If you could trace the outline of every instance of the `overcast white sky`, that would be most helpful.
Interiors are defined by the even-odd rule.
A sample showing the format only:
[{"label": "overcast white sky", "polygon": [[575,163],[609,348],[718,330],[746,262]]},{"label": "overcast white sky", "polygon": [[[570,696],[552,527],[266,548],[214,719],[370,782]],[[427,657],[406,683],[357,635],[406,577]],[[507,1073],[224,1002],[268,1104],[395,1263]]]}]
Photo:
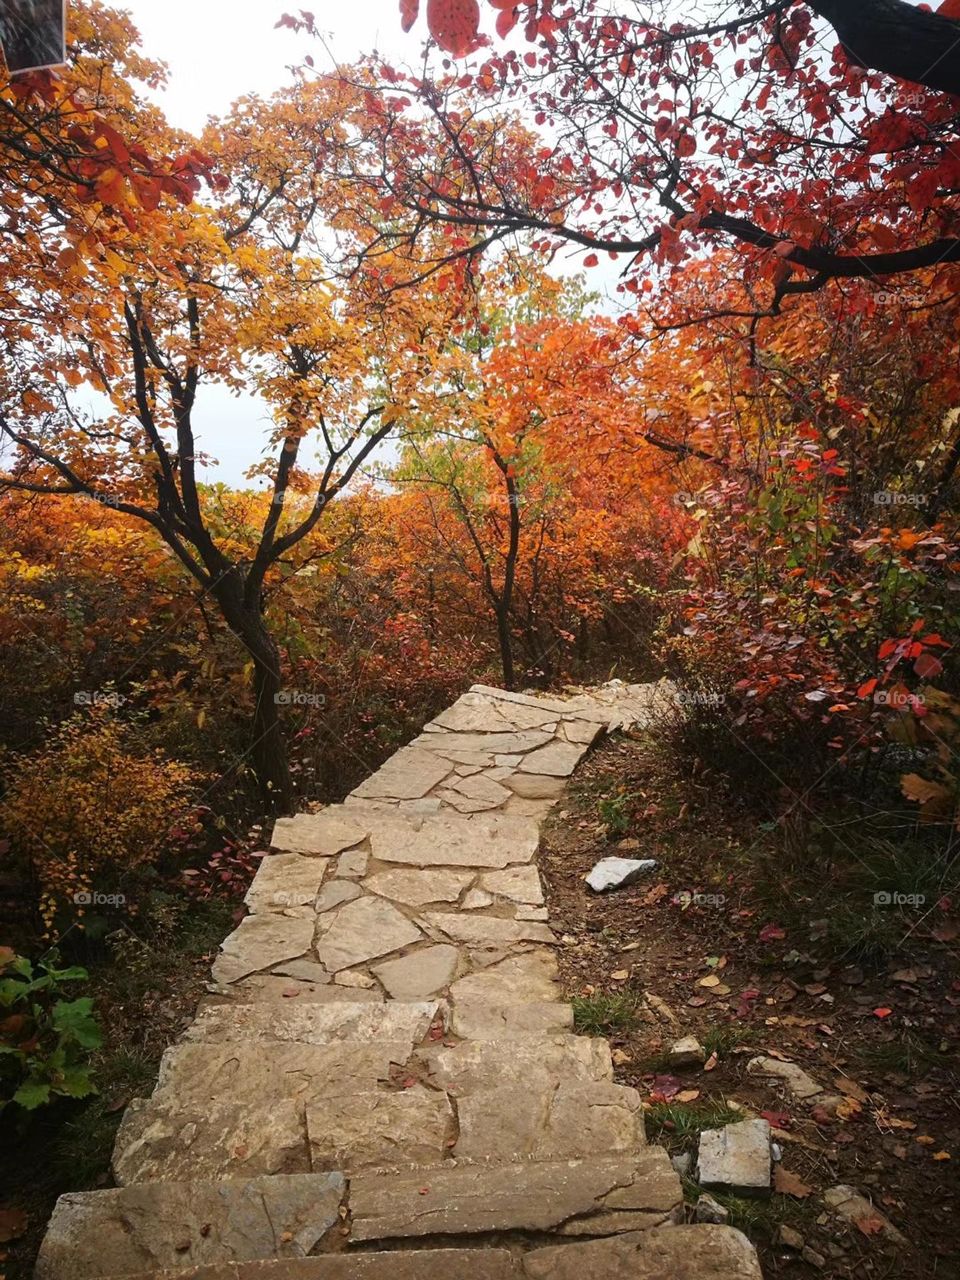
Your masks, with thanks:
[{"label": "overcast white sky", "polygon": [[407,36],[401,31],[398,0],[299,0],[125,0],[117,0],[118,6],[129,11],[144,37],[144,51],[168,64],[171,84],[163,99],[170,120],[181,127],[199,131],[208,115],[223,113],[237,97],[254,90],[265,94],[290,81],[287,68],[309,52],[322,68],[322,48],[309,38],[274,26],[284,12],[296,13],[300,7],[314,10],[319,28],[330,33],[330,50],[338,60],[348,61],[375,48],[396,60],[418,58],[422,39],[423,21]]},{"label": "overcast white sky", "polygon": [[[274,26],[283,13],[312,7],[319,28],[329,33],[329,50],[338,61],[349,61],[376,48],[395,61],[418,59],[422,38],[419,28],[407,36],[401,30],[397,0],[339,0],[334,5],[325,0],[215,0],[117,0],[118,6],[129,10],[142,35],[145,54],[168,64],[169,86],[159,98],[171,123],[198,133],[209,116],[223,114],[235,99],[252,91],[267,94],[290,81],[289,67],[310,52],[321,69],[326,55],[315,40]],[[205,475],[235,485],[246,484],[242,473],[257,460],[263,442],[265,410],[255,399],[233,397],[225,388],[206,387],[199,398],[195,418],[201,450],[219,460]]]},{"label": "overcast white sky", "polygon": [[[233,101],[250,92],[267,94],[291,81],[290,67],[311,53],[318,70],[376,50],[396,64],[420,62],[427,27],[423,18],[408,36],[401,31],[398,0],[337,0],[336,6],[321,0],[125,0],[114,1],[129,12],[141,33],[143,53],[168,65],[169,86],[157,96],[172,124],[199,134],[208,117],[225,113]],[[237,397],[221,386],[202,386],[193,417],[199,451],[213,461],[202,472],[203,478],[242,487],[249,484],[243,473],[260,460],[269,416],[263,403],[249,396]],[[275,25],[284,12],[297,12],[299,7],[312,8],[325,43]],[[617,268],[604,262],[588,279],[592,290],[612,290]],[[583,253],[571,251],[568,259],[562,255],[555,260],[554,270],[579,272]],[[308,441],[300,457],[304,466],[315,466],[315,451]],[[81,398],[95,415],[99,410],[99,397]],[[389,442],[381,448],[381,459],[391,452]]]}]

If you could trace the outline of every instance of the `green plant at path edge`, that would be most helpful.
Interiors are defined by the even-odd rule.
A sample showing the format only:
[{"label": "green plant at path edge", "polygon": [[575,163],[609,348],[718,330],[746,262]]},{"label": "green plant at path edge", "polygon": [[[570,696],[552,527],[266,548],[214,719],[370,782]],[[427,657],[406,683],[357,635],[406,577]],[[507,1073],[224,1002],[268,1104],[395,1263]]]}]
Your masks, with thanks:
[{"label": "green plant at path edge", "polygon": [[58,1097],[83,1098],[97,1092],[91,1080],[90,1053],[100,1047],[101,1035],[90,998],[62,999],[61,984],[87,979],[87,971],[79,967],[57,969],[52,961],[40,961],[35,968],[29,959],[17,955],[9,948],[0,948],[0,1111],[12,1102],[30,1112]]}]

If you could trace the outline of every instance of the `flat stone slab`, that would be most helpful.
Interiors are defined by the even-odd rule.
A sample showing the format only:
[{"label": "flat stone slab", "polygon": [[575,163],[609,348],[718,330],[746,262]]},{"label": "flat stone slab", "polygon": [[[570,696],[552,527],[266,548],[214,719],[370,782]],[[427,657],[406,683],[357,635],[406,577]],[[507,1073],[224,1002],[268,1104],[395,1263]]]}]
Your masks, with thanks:
[{"label": "flat stone slab", "polygon": [[527,754],[518,768],[520,772],[564,778],[569,777],[587,750],[586,745],[557,740]]},{"label": "flat stone slab", "polygon": [[458,1100],[459,1138],[452,1154],[460,1159],[508,1161],[524,1158],[555,1160],[633,1153],[646,1144],[641,1099],[637,1090],[606,1082],[573,1082],[537,1092],[523,1084],[472,1093]]},{"label": "flat stone slab", "polygon": [[312,907],[315,903],[328,862],[326,858],[306,856],[295,853],[279,853],[269,855],[263,859],[243,901],[251,912],[277,911],[304,906]]},{"label": "flat stone slab", "polygon": [[378,1041],[369,1043],[343,1041],[321,1046],[282,1042],[182,1043],[167,1049],[161,1061],[158,1084],[152,1100],[165,1104],[172,1097],[201,1113],[205,1105],[229,1098],[239,1104],[255,1105],[264,1098],[308,1101],[344,1093],[376,1089],[378,1082],[389,1078],[391,1064],[403,1064],[410,1055],[407,1042]]},{"label": "flat stone slab", "polygon": [[465,943],[470,946],[484,948],[498,948],[526,942],[556,943],[557,939],[545,923],[514,920],[490,916],[470,915],[466,916],[454,913],[424,912],[423,919],[428,926],[441,932],[451,939]]},{"label": "flat stone slab", "polygon": [[602,858],[597,862],[586,877],[587,886],[597,894],[629,886],[656,867],[656,859],[631,859],[614,856]]},{"label": "flat stone slab", "polygon": [[495,780],[484,774],[478,774],[460,778],[452,784],[453,790],[469,799],[493,806],[498,806],[510,799],[511,791]]},{"label": "flat stone slab", "polygon": [[309,960],[315,925],[314,918],[294,918],[270,912],[247,916],[221,945],[221,952],[211,968],[215,982],[232,983],[250,974],[271,968],[276,964],[306,956]]},{"label": "flat stone slab", "polygon": [[263,1259],[306,1257],[338,1219],[346,1182],[340,1173],[281,1176],[221,1182],[181,1182],[153,1183],[96,1192],[66,1194],[58,1200],[40,1251],[35,1280],[96,1280],[157,1270]]},{"label": "flat stone slab", "polygon": [[498,1039],[565,1034],[573,1032],[573,1010],[571,1005],[558,1002],[532,1002],[517,1004],[493,1004],[469,999],[456,1002],[451,1014],[451,1030],[458,1037],[471,1040]]},{"label": "flat stone slab", "polygon": [[475,877],[473,872],[440,868],[427,870],[393,870],[381,872],[368,877],[363,883],[363,887],[368,891],[382,897],[411,906],[421,906],[431,903],[456,902]]},{"label": "flat stone slab", "polygon": [[466,1041],[451,1047],[443,1046],[419,1051],[419,1056],[428,1068],[430,1083],[457,1096],[513,1084],[536,1088],[554,1088],[577,1081],[612,1081],[612,1063],[609,1046],[605,1040],[566,1035],[548,1037],[529,1037],[510,1040]]},{"label": "flat stone slab", "polygon": [[557,712],[550,709],[505,701],[474,692],[468,692],[449,708],[434,719],[430,725],[457,732],[507,732],[536,728],[551,728],[556,725],[558,717]]},{"label": "flat stone slab", "polygon": [[802,1100],[813,1097],[823,1092],[822,1087],[797,1064],[762,1055],[752,1058],[747,1064],[747,1073],[781,1081],[790,1093],[795,1097]]},{"label": "flat stone slab", "polygon": [[365,1168],[412,1164],[434,1164],[442,1161],[455,1134],[454,1112],[446,1095],[417,1086],[409,1089],[352,1094],[308,1106],[306,1110],[307,1129],[313,1170],[341,1169],[347,1172]]},{"label": "flat stone slab", "polygon": [[566,784],[566,778],[519,771],[513,773],[504,779],[504,785],[517,795],[530,799],[553,799],[561,796]]},{"label": "flat stone slab", "polygon": [[559,999],[558,969],[555,955],[543,947],[511,957],[461,978],[451,985],[450,992],[455,1004],[474,1002],[492,1005],[531,1002],[555,1002]]},{"label": "flat stone slab", "polygon": [[439,1007],[437,1002],[407,1002],[395,1000],[387,1002],[336,1003],[298,1005],[294,1000],[275,1008],[265,1004],[225,1005],[203,1009],[185,1033],[185,1040],[213,1043],[259,1040],[324,1045],[342,1041],[368,1041],[380,1038],[395,1042],[409,1043],[410,1051],[424,1039]]},{"label": "flat stone slab", "polygon": [[522,1256],[523,1275],[528,1280],[763,1280],[758,1256],[747,1238],[740,1231],[724,1226],[671,1225],[584,1243],[534,1249]]},{"label": "flat stone slab", "polygon": [[854,1226],[860,1221],[872,1220],[880,1223],[882,1234],[899,1244],[907,1244],[906,1238],[892,1223],[887,1216],[852,1186],[845,1184],[839,1184],[824,1191],[823,1199],[827,1207]]},{"label": "flat stone slab", "polygon": [[[461,758],[462,753],[486,753],[486,764],[492,764],[492,756],[498,754],[525,754],[548,744],[553,738],[552,732],[536,729],[513,732],[494,733],[438,732],[421,734],[415,741],[416,748],[439,754],[460,763],[474,763],[478,760]],[[448,753],[457,752],[456,756]]]},{"label": "flat stone slab", "polygon": [[315,909],[318,914],[326,912],[355,899],[361,895],[362,890],[356,883],[350,880],[332,880],[322,888],[316,900]]},{"label": "flat stone slab", "polygon": [[506,1250],[487,1247],[474,1249],[429,1249],[340,1254],[323,1254],[306,1259],[288,1260],[278,1264],[251,1263],[216,1271],[164,1273],[149,1280],[525,1280],[518,1257]]},{"label": "flat stone slab", "polygon": [[501,871],[487,872],[481,875],[479,883],[481,888],[497,896],[519,904],[538,906],[543,905],[544,897],[540,877],[536,866],[527,865],[507,868]]},{"label": "flat stone slab", "polygon": [[[327,1003],[335,1001],[383,1000],[382,992],[374,991],[348,991],[338,986],[321,983],[317,980],[296,976],[301,962],[292,962],[281,967],[292,972],[250,976],[231,986],[213,987],[201,1003],[201,1008],[224,1004],[266,1003],[270,1004],[301,1003]],[[302,961],[319,970],[321,966]]]},{"label": "flat stone slab", "polygon": [[206,1102],[202,1107],[185,1106],[178,1096],[172,1095],[158,1099],[136,1099],[127,1107],[116,1136],[112,1160],[114,1175],[119,1184],[221,1179],[311,1172],[311,1163],[304,1125],[303,1107],[295,1101],[271,1096],[234,1101],[229,1098]]},{"label": "flat stone slab", "polygon": [[439,814],[405,819],[377,818],[371,832],[371,850],[373,859],[383,862],[408,864],[421,867],[471,867],[483,869],[501,869],[510,865],[532,862],[539,846],[539,829],[535,821],[501,814],[482,814],[470,817]]},{"label": "flat stone slab", "polygon": [[391,997],[397,1000],[418,999],[435,994],[448,985],[456,972],[459,958],[458,950],[451,945],[440,944],[415,951],[408,955],[373,966],[373,971]]},{"label": "flat stone slab", "polygon": [[389,1240],[433,1235],[482,1233],[507,1230],[550,1231],[572,1226],[578,1234],[603,1234],[615,1220],[639,1229],[664,1223],[682,1200],[679,1181],[664,1150],[650,1147],[635,1158],[529,1162],[494,1165],[463,1165],[387,1175],[360,1173],[351,1179],[349,1201],[352,1216],[350,1239],[354,1241]]},{"label": "flat stone slab", "polygon": [[346,904],[338,909],[331,924],[317,944],[317,954],[320,962],[328,971],[335,973],[395,951],[422,938],[421,931],[395,907],[383,900],[375,897],[362,897]]},{"label": "flat stone slab", "polygon": [[766,1196],[770,1194],[771,1168],[770,1129],[768,1121],[760,1118],[753,1118],[715,1129],[704,1130],[700,1135],[698,1165],[698,1174],[701,1186],[711,1189],[726,1190],[738,1195]]},{"label": "flat stone slab", "polygon": [[291,817],[278,819],[274,827],[272,845],[275,849],[306,854],[332,856],[363,841],[367,833],[365,827],[339,806],[316,814],[301,814]]},{"label": "flat stone slab", "polygon": [[409,746],[398,751],[375,773],[358,786],[351,794],[357,798],[414,799],[425,796],[451,772],[451,763],[431,752],[422,750],[417,746]]}]

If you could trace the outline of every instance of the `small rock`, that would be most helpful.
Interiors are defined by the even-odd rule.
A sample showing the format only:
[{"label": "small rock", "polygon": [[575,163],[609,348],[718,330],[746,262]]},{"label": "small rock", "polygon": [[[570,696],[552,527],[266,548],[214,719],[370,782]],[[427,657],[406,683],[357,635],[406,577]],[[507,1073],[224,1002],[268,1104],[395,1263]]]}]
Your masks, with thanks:
[{"label": "small rock", "polygon": [[826,1257],[808,1246],[804,1246],[801,1252],[801,1256],[804,1261],[818,1269],[823,1269],[826,1265]]},{"label": "small rock", "polygon": [[691,1152],[684,1152],[671,1157],[671,1164],[678,1175],[682,1177],[689,1176],[692,1167],[693,1157]]},{"label": "small rock", "polygon": [[494,900],[492,895],[484,890],[476,889],[471,889],[464,897],[461,904],[462,909],[467,910],[474,910],[483,909],[490,906]]},{"label": "small rock", "polygon": [[706,1051],[695,1036],[689,1036],[676,1041],[671,1047],[668,1054],[670,1065],[675,1068],[702,1066],[706,1057]]},{"label": "small rock", "polygon": [[785,1247],[798,1251],[804,1249],[804,1238],[798,1231],[786,1225],[782,1224],[779,1228],[777,1238],[777,1243]]},{"label": "small rock", "polygon": [[352,988],[370,989],[376,986],[375,980],[368,975],[361,972],[344,971],[336,975],[333,980],[336,985]]},{"label": "small rock", "polygon": [[774,1142],[771,1145],[771,1157],[774,1162],[780,1162],[782,1159],[782,1149],[778,1143]]},{"label": "small rock", "polygon": [[712,1197],[707,1194],[702,1194],[697,1202],[694,1215],[697,1222],[721,1225],[726,1224],[729,1218],[729,1211]]},{"label": "small rock", "polygon": [[761,1055],[750,1060],[747,1065],[747,1074],[770,1077],[780,1080],[795,1097],[803,1099],[822,1093],[822,1087],[796,1064]]},{"label": "small rock", "polygon": [[766,1196],[770,1194],[771,1168],[769,1123],[765,1119],[755,1118],[737,1122],[718,1129],[705,1130],[700,1137],[698,1165],[701,1186],[731,1191],[740,1195]]},{"label": "small rock", "polygon": [[629,886],[642,876],[655,868],[657,864],[655,859],[634,859],[615,857],[606,857],[597,862],[586,878],[587,885],[597,894],[615,889]]},{"label": "small rock", "polygon": [[895,1228],[888,1218],[853,1187],[846,1184],[839,1184],[826,1190],[823,1195],[824,1202],[834,1212],[853,1225],[862,1220],[872,1220],[880,1223],[883,1235],[900,1244],[906,1243],[905,1237]]}]

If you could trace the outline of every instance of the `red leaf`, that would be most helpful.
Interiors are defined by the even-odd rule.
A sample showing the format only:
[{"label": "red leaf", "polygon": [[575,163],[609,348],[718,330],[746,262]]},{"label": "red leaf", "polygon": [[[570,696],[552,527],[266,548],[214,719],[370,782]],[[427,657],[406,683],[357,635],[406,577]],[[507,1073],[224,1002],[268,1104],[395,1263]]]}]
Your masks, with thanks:
[{"label": "red leaf", "polygon": [[922,652],[915,660],[913,668],[915,673],[922,679],[933,679],[943,671],[943,665],[933,654]]},{"label": "red leaf", "polygon": [[873,1015],[879,1019],[883,1019],[889,1016],[893,1012],[891,1008],[885,1007],[878,1007],[873,1010]]},{"label": "red leaf", "polygon": [[496,21],[496,30],[498,35],[502,38],[506,37],[516,24],[519,16],[519,10],[515,8],[501,10]]},{"label": "red leaf", "polygon": [[763,942],[768,942],[785,938],[786,934],[784,929],[773,924],[768,924],[761,929],[759,935],[759,940]]},{"label": "red leaf", "polygon": [[861,698],[868,697],[875,689],[878,683],[877,678],[872,678],[861,685],[857,691],[857,696]]},{"label": "red leaf", "polygon": [[473,50],[478,40],[480,16],[479,0],[428,0],[427,19],[430,31],[439,46],[456,57],[464,56]]},{"label": "red leaf", "polygon": [[419,0],[400,0],[401,25],[404,32],[409,32],[416,21],[419,13]]},{"label": "red leaf", "polygon": [[599,263],[598,256],[594,253],[590,253],[584,260],[584,266],[589,268],[596,267]]}]

